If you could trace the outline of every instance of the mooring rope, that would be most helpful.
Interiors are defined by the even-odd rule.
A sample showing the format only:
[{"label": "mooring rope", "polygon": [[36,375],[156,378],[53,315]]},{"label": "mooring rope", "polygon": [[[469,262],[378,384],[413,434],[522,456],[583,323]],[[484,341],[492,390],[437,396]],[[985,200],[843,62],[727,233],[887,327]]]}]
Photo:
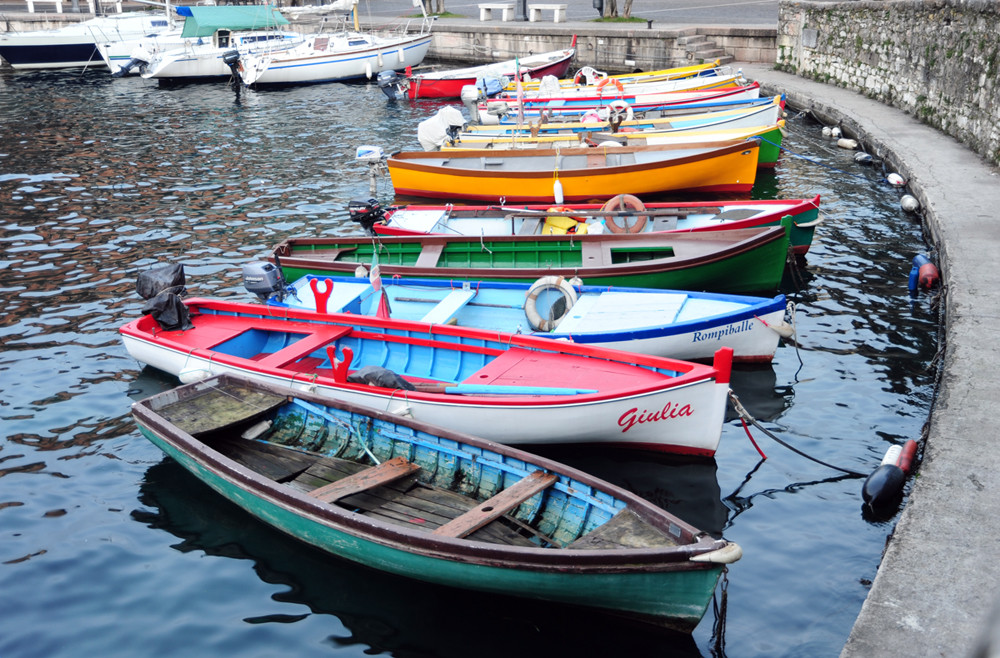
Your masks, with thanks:
[{"label": "mooring rope", "polygon": [[745,430],[752,443],[764,459],[767,458],[757,445],[750,433],[746,423],[748,421],[762,431],[773,440],[803,457],[827,467],[855,477],[867,477],[867,475],[862,473],[830,464],[811,456],[789,444],[781,439],[761,425],[743,406],[734,392],[730,390],[729,397],[736,411],[739,415],[743,424]]}]

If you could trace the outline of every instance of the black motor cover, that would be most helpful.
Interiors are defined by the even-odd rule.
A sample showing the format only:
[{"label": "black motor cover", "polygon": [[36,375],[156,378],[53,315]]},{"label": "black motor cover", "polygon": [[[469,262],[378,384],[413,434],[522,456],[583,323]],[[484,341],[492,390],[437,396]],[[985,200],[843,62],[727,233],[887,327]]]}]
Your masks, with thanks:
[{"label": "black motor cover", "polygon": [[137,293],[144,299],[150,299],[167,289],[174,288],[181,288],[173,292],[184,294],[185,277],[183,264],[169,264],[167,265],[159,265],[140,273],[137,279],[136,288]]}]

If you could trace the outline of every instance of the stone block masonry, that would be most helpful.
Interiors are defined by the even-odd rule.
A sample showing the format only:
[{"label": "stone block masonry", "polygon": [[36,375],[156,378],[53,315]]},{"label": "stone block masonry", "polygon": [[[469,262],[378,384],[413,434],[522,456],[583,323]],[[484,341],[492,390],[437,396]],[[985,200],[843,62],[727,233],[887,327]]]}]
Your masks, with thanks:
[{"label": "stone block masonry", "polygon": [[838,2],[783,1],[780,6],[776,69],[854,90],[874,100],[899,109],[962,142],[993,165],[1000,164],[1000,5],[996,0],[905,0]]}]

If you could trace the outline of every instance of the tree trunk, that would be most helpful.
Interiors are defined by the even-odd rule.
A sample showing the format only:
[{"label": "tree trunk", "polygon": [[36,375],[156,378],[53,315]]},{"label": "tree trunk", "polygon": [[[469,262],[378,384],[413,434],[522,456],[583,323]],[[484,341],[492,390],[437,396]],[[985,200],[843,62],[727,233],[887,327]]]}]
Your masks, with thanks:
[{"label": "tree trunk", "polygon": [[618,17],[617,0],[605,0],[604,5],[604,10],[603,17],[607,18]]},{"label": "tree trunk", "polygon": [[633,0],[624,0],[623,17],[627,19],[631,17],[631,11]]}]

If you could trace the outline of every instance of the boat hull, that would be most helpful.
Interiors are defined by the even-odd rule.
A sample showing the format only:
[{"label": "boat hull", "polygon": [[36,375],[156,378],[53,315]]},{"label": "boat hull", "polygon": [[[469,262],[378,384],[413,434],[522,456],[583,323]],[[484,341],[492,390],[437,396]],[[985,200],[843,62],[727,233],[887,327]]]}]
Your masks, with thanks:
[{"label": "boat hull", "polygon": [[[529,352],[509,352],[469,376],[459,375],[457,383],[509,383],[543,381],[566,387],[573,382],[584,382],[593,389],[571,394],[511,395],[500,394],[460,395],[408,391],[346,382],[326,369],[268,365],[255,354],[235,355],[227,346],[246,339],[247,333],[303,332],[311,330],[291,321],[275,321],[274,308],[196,300],[189,302],[195,328],[184,331],[162,331],[150,315],[121,327],[123,344],[134,359],[187,381],[227,372],[297,391],[311,391],[328,398],[413,417],[418,420],[508,444],[610,444],[633,448],[711,457],[718,446],[728,397],[728,362],[721,362],[716,369],[668,359],[656,362],[685,369],[682,377],[624,365],[626,371],[644,379],[623,386],[622,365],[605,365],[590,358],[559,356],[598,348],[520,336],[507,337],[507,345],[527,342],[534,349]],[[396,357],[411,372],[422,374],[444,366],[447,355],[432,358],[430,365],[423,363],[431,354],[419,346],[451,343],[464,340],[480,340],[488,332],[396,321],[407,326],[405,339],[410,345],[405,357]],[[281,308],[281,313],[306,320],[355,325],[367,333],[382,326],[376,319],[303,313]],[[626,365],[654,357],[597,350]],[[466,336],[441,342],[440,335]],[[614,367],[617,384],[607,384]],[[503,345],[496,332],[491,333],[493,343]],[[600,371],[604,383],[593,378]]]},{"label": "boat hull", "polygon": [[434,153],[408,152],[396,153],[386,161],[396,194],[439,199],[462,199],[491,202],[560,203],[610,197],[619,194],[648,195],[682,191],[690,193],[749,192],[755,182],[760,144],[751,141],[717,145],[690,145],[684,148],[656,147],[637,147],[558,149],[535,149],[516,151],[462,150]]},{"label": "boat hull", "polygon": [[[778,225],[786,215],[791,219],[786,225],[792,251],[798,255],[805,255],[813,242],[815,231],[821,222],[819,213],[820,195],[812,198],[792,201],[772,200],[716,201],[643,204],[646,210],[665,213],[676,211],[676,227],[663,228],[655,221],[647,221],[640,233],[670,233],[707,232]],[[421,205],[409,204],[386,212],[385,220],[371,224],[371,230],[377,234],[391,236],[421,235],[430,233],[492,236],[521,234],[527,215],[538,217],[549,212],[549,205],[501,206],[483,206]],[[571,204],[560,207],[570,209],[561,213],[585,219],[589,223],[600,218],[588,214],[602,211],[603,204]],[[532,234],[544,234],[544,222],[538,230]],[[734,214],[746,216],[740,219],[729,218]]]},{"label": "boat hull", "polygon": [[[492,492],[539,470],[556,479],[552,489],[510,515],[549,527],[547,536],[561,542],[554,546],[496,543],[433,533],[419,522],[387,522],[353,507],[327,503],[296,488],[270,478],[219,452],[159,415],[196,397],[189,385],[134,404],[133,414],[144,437],[215,491],[261,521],[332,556],[401,576],[458,588],[584,606],[685,631],[693,630],[706,611],[725,564],[696,559],[727,552],[726,562],[739,558],[739,548],[725,540],[715,539],[635,495],[561,464],[457,433],[355,407],[331,407],[315,396],[294,396],[306,404],[335,422],[354,427],[359,440],[369,442],[371,458],[383,460],[396,455],[427,469],[421,482],[453,481],[460,470],[468,491]],[[573,540],[588,535],[623,513],[661,534],[653,544],[582,547]],[[193,386],[196,392],[229,391],[258,396],[248,384],[233,390],[224,377]],[[272,401],[285,391],[264,389]],[[328,454],[323,447],[316,447],[310,459]]]},{"label": "boat hull", "polygon": [[[645,244],[638,236],[543,236],[527,239],[512,235],[489,240],[488,251],[480,247],[481,238],[440,236],[386,238],[380,241],[378,260],[382,278],[392,277],[534,282],[544,276],[580,277],[586,285],[676,289],[749,294],[775,290],[780,283],[788,253],[787,230],[776,227],[719,232],[651,235]],[[359,265],[372,266],[372,241],[325,239],[287,240],[276,247],[270,259],[281,267],[286,281],[294,281],[308,274],[353,276]],[[653,252],[666,249],[666,255],[628,262],[613,263],[617,247],[634,254],[651,245]],[[593,244],[593,265],[582,262],[584,250],[590,253]],[[336,251],[335,257],[314,253],[318,250]],[[426,257],[440,245],[439,258]],[[697,247],[701,249],[698,255],[682,256]]]},{"label": "boat hull", "polygon": [[[407,81],[406,95],[410,100],[436,98],[460,98],[463,87],[476,84],[477,75],[481,75],[486,69],[495,68],[499,76],[513,77],[516,64],[512,61],[498,64],[461,69],[456,73],[428,74],[410,76]],[[533,78],[538,78],[550,75],[560,78],[566,75],[575,54],[575,48],[562,51],[554,51],[548,55],[550,60],[534,66],[522,64],[521,68]]]},{"label": "boat hull", "polygon": [[[276,85],[299,84],[365,79],[387,70],[397,70],[420,64],[426,55],[432,39],[431,34],[396,40],[390,44],[384,44],[374,48],[367,48],[349,51],[318,54],[314,51],[304,55],[294,51],[277,54],[266,64],[266,68],[252,82],[243,74],[248,83],[259,85]],[[253,58],[248,58],[244,65],[251,72],[254,67]]]},{"label": "boat hull", "polygon": [[[734,363],[770,363],[778,346],[779,335],[772,327],[783,327],[787,304],[784,295],[768,298],[645,289],[574,286],[579,298],[553,330],[534,333],[541,337],[638,353],[689,360],[711,360],[720,348],[732,348]],[[389,301],[392,317],[405,320],[447,323],[508,333],[525,333],[532,330],[523,307],[531,284],[396,278],[381,283]],[[267,300],[271,305],[317,311],[317,297],[313,289],[332,292],[320,297],[324,312],[352,312],[375,316],[379,304],[366,279],[339,277],[307,277],[294,282],[289,288],[293,293]],[[447,307],[451,295],[467,290],[476,293],[464,306],[445,316],[434,318],[438,308]],[[541,303],[555,303],[548,296]]]}]

